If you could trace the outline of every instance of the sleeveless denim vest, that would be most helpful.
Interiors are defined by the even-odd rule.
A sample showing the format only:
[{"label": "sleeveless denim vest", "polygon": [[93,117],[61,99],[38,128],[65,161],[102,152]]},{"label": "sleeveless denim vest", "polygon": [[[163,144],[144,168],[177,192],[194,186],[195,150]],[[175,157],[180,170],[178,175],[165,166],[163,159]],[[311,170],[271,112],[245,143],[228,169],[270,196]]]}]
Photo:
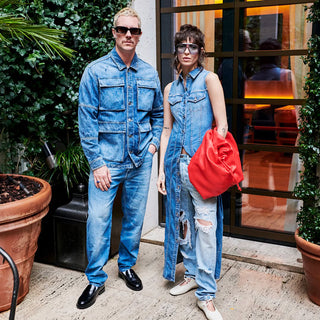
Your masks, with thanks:
[{"label": "sleeveless denim vest", "polygon": [[184,87],[182,77],[172,83],[172,84],[168,100],[170,104],[171,112],[174,118],[174,123],[173,134],[177,134],[181,135],[182,145],[188,154],[192,157],[201,144],[205,132],[212,127],[213,117],[213,112],[206,86],[205,79],[209,72],[201,68],[194,69],[196,70],[191,71],[186,80],[186,87]]}]

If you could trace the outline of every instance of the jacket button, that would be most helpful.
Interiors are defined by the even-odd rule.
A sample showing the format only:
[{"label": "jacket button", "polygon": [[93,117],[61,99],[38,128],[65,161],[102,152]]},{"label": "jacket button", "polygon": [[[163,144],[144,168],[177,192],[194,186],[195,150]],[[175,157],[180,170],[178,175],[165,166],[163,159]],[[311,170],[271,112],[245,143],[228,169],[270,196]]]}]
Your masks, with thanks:
[{"label": "jacket button", "polygon": [[129,138],[130,138],[134,135],[131,134],[129,134]]}]

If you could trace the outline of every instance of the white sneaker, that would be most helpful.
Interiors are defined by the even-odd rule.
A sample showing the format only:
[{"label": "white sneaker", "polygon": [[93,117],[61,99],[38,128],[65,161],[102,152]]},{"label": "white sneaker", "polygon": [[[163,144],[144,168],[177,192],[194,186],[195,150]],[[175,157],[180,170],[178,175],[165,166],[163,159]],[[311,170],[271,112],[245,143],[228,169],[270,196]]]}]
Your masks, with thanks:
[{"label": "white sneaker", "polygon": [[169,291],[170,294],[174,296],[180,295],[186,293],[191,290],[197,288],[198,286],[195,280],[195,279],[187,277],[181,282],[181,283],[174,287]]},{"label": "white sneaker", "polygon": [[207,304],[212,300],[204,300],[206,301],[197,300],[197,304],[200,309],[205,313],[207,319],[210,320],[223,320],[223,319],[220,313],[216,307],[215,306],[215,311],[212,311],[208,309]]}]

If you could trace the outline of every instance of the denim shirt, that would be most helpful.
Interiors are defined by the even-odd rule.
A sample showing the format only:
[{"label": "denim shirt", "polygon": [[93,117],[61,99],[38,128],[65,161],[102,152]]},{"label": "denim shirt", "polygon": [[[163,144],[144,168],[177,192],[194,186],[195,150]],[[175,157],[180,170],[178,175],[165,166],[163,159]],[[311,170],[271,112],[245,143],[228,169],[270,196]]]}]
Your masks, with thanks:
[{"label": "denim shirt", "polygon": [[163,99],[158,75],[152,66],[140,59],[135,55],[129,68],[126,66],[114,48],[109,54],[89,64],[82,75],[79,91],[79,107],[78,111],[79,121],[79,131],[82,147],[92,170],[99,168],[103,166],[123,168],[139,167],[142,163],[150,143],[154,144],[158,150],[163,122]]},{"label": "denim shirt", "polygon": [[[180,198],[181,182],[179,168],[180,154],[183,147],[190,156],[192,157],[199,147],[201,143],[206,131],[212,128],[213,118],[213,112],[205,81],[209,71],[200,68],[196,68],[190,72],[186,79],[186,87],[184,87],[182,76],[172,83],[168,99],[172,115],[174,119],[171,133],[166,151],[164,162],[164,168],[166,177],[166,185],[167,195],[165,199],[166,215],[165,244],[165,259],[163,275],[167,280],[175,281],[175,269],[179,244],[179,236]],[[217,199],[217,252],[215,274],[216,278],[220,277],[222,248],[223,222],[223,214],[222,199],[219,195]]]}]

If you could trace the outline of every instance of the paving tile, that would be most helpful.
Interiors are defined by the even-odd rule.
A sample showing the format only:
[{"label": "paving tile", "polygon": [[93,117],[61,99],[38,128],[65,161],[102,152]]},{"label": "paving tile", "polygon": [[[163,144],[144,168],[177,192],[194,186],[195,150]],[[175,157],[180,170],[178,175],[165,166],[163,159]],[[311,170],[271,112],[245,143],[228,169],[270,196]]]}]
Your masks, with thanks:
[{"label": "paving tile", "polygon": [[[89,320],[93,319],[106,320],[163,320],[167,319],[180,320],[205,320],[204,314],[196,305],[195,290],[191,291],[184,295],[174,297],[169,294],[169,289],[175,285],[162,278],[163,264],[163,246],[142,242],[137,264],[134,268],[143,281],[144,287],[143,291],[135,292],[127,288],[123,280],[118,277],[117,256],[110,260],[105,268],[109,277],[106,283],[106,292],[100,295],[93,306],[84,310],[76,309],[76,301],[86,286],[87,280],[84,274],[80,272],[43,264],[35,263],[31,274],[30,291],[22,303],[17,306],[16,315],[16,320]],[[223,258],[222,265],[221,277],[218,281],[218,290],[215,303],[225,320],[262,320],[266,319],[279,320],[294,320],[298,319],[309,320],[319,319],[320,307],[310,302],[306,294],[304,276],[299,273],[231,259]],[[183,264],[178,264],[176,275],[176,284],[183,279],[184,269]],[[9,319],[9,311],[0,314],[0,320]]]}]

